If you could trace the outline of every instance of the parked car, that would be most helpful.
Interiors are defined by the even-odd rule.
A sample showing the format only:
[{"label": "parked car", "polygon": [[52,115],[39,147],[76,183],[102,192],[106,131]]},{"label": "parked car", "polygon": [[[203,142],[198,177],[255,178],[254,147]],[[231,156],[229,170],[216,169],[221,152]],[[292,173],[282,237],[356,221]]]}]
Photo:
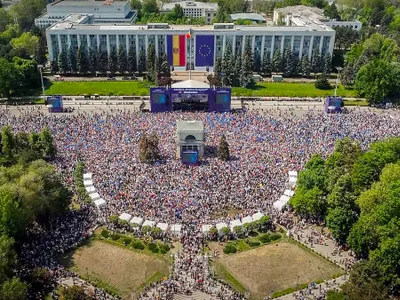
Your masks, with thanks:
[{"label": "parked car", "polygon": [[109,77],[108,76],[107,81],[115,81],[116,79],[116,77]]},{"label": "parked car", "polygon": [[55,81],[64,81],[64,77],[60,75],[55,75],[54,77]]},{"label": "parked car", "polygon": [[253,76],[253,80],[256,82],[262,82],[263,81],[263,77],[261,75],[255,74]]}]

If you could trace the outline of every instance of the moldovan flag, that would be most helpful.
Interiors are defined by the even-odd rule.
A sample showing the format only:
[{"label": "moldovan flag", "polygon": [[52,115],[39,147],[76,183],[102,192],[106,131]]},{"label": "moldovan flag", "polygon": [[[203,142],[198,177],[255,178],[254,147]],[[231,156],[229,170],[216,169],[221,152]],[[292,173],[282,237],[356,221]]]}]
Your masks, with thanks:
[{"label": "moldovan flag", "polygon": [[168,35],[167,38],[167,51],[168,61],[171,66],[185,66],[186,64],[186,39],[185,35]]}]

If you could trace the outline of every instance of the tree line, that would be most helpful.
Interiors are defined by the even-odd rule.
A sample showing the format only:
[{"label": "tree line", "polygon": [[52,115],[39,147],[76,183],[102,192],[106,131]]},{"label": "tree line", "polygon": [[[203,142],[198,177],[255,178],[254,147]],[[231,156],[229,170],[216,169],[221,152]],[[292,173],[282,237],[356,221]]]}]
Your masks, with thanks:
[{"label": "tree line", "polygon": [[27,230],[34,224],[47,224],[50,219],[63,214],[68,209],[70,193],[62,184],[60,179],[52,166],[44,161],[53,158],[56,153],[52,137],[48,129],[44,129],[39,133],[32,132],[28,134],[23,132],[13,133],[9,127],[2,127],[0,138],[0,208],[1,212],[0,221],[0,274],[0,299],[26,299],[28,288],[30,283],[24,282],[15,275],[14,270],[17,266],[18,255],[17,250],[25,238]]},{"label": "tree line", "polygon": [[[367,267],[363,265],[355,268],[355,278],[361,275],[356,272],[368,268],[370,283],[363,285],[357,280],[351,281],[344,291],[348,300],[359,299],[388,299],[382,296],[375,298],[376,294],[387,295],[398,295],[400,291],[399,265],[400,257],[400,236],[399,232],[400,204],[398,200],[400,196],[400,138],[393,138],[373,143],[368,151],[362,151],[360,145],[356,142],[347,138],[337,142],[334,153],[330,155],[325,159],[318,155],[314,155],[307,163],[304,170],[300,172],[296,193],[289,202],[296,214],[306,219],[324,222],[336,240],[342,244],[347,244],[358,257],[366,260]],[[381,291],[372,291],[376,286],[380,286]],[[366,295],[375,295],[370,297]],[[355,287],[358,282],[359,286]]]}]

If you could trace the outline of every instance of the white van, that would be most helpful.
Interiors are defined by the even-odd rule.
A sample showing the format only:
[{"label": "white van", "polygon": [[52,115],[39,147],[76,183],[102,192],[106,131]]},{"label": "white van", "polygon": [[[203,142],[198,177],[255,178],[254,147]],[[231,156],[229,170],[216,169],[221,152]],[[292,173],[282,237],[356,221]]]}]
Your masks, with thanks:
[{"label": "white van", "polygon": [[262,82],[263,81],[263,77],[262,76],[257,74],[253,74],[253,80],[256,82]]}]

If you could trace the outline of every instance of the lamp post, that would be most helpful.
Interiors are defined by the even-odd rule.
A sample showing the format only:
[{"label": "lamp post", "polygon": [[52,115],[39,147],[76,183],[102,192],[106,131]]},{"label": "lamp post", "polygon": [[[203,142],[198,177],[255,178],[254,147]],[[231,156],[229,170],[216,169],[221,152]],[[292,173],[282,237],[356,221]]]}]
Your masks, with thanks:
[{"label": "lamp post", "polygon": [[41,80],[42,90],[43,100],[45,100],[45,89],[44,85],[43,76],[42,70],[44,67],[43,65],[39,65],[37,66],[40,72]]},{"label": "lamp post", "polygon": [[336,68],[338,72],[338,73],[335,86],[334,94],[335,100],[336,98],[338,85],[339,81],[340,73],[343,68],[342,67],[338,67]]}]

